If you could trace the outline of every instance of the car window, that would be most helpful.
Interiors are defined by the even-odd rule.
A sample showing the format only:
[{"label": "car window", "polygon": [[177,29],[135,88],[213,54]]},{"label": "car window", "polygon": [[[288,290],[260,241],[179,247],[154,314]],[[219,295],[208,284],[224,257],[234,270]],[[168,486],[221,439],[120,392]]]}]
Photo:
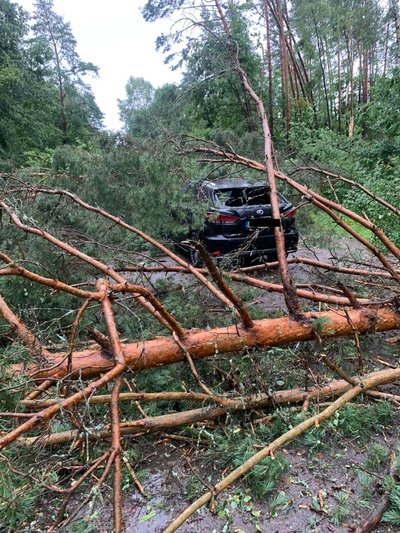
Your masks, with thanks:
[{"label": "car window", "polygon": [[249,206],[254,205],[265,205],[270,203],[269,191],[267,187],[252,187],[250,188],[237,188],[216,190],[215,192],[218,202],[223,205],[230,207],[239,207],[247,205]]},{"label": "car window", "polygon": [[258,188],[249,188],[246,190],[247,196],[247,200],[246,204],[251,206],[252,205],[265,205],[270,204],[270,198],[269,189],[266,187],[260,187]]},{"label": "car window", "polygon": [[217,199],[220,204],[232,207],[239,207],[245,205],[244,189],[240,189],[234,188],[236,189],[224,189],[215,191]]}]

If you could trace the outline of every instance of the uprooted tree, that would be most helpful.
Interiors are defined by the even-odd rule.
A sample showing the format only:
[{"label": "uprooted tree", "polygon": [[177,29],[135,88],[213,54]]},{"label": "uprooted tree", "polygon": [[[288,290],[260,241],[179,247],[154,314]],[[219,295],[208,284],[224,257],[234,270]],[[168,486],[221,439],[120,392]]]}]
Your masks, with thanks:
[{"label": "uprooted tree", "polygon": [[[366,251],[365,264],[334,264],[301,257],[286,259],[281,224],[274,227],[278,262],[225,272],[216,265],[201,245],[197,245],[206,267],[200,269],[194,267],[168,248],[122,218],[84,200],[67,190],[46,186],[45,175],[2,173],[4,189],[0,204],[4,234],[15,243],[15,255],[0,252],[1,265],[0,274],[7,294],[7,280],[23,279],[37,296],[37,308],[62,295],[69,301],[49,309],[49,320],[64,321],[73,307],[75,315],[67,339],[61,334],[58,346],[44,344],[46,323],[40,325],[42,333],[33,332],[7,301],[7,297],[0,297],[0,313],[7,325],[8,371],[13,373],[19,383],[15,411],[0,413],[4,420],[0,448],[26,449],[36,444],[46,447],[71,442],[109,441],[109,446],[70,477],[69,488],[21,471],[6,454],[1,456],[12,472],[45,489],[62,497],[59,513],[50,530],[61,528],[75,519],[95,494],[92,490],[77,508],[69,506],[75,495],[97,473],[95,485],[99,489],[112,471],[114,477],[113,490],[114,530],[122,532],[122,471],[125,463],[124,437],[164,431],[221,417],[227,413],[295,403],[306,405],[323,398],[338,397],[334,402],[284,433],[230,473],[190,506],[166,531],[174,531],[201,506],[210,501],[261,461],[304,432],[321,423],[357,396],[399,400],[376,388],[400,379],[399,367],[364,374],[360,336],[397,329],[400,325],[399,298],[398,294],[400,249],[375,222],[328,198],[281,172],[275,167],[270,130],[262,99],[255,92],[240,62],[238,49],[221,5],[215,0],[215,6],[224,34],[223,46],[244,89],[256,108],[261,123],[264,143],[264,161],[255,161],[233,151],[199,139],[185,139],[177,145],[182,157],[199,157],[208,164],[242,167],[263,174],[271,191],[272,217],[280,221],[276,182],[283,182],[324,213]],[[342,336],[353,338],[357,351],[352,376],[325,355],[320,361],[341,378],[325,385],[270,392],[259,390],[247,395],[215,393],[196,367],[195,361],[264,348],[314,340],[320,342]],[[224,312],[224,321],[217,327],[189,328],[154,290],[150,276],[154,273],[177,273],[192,277]],[[128,379],[143,370],[182,362],[187,364],[197,390],[166,390],[155,392],[133,389]],[[283,294],[288,313],[278,318],[255,318],[238,293],[242,286]],[[110,231],[118,234],[119,251],[139,242],[144,244],[146,262],[135,266],[101,261],[102,240]],[[289,265],[294,262],[356,280],[350,287],[348,282],[334,281],[333,286],[299,287],[293,282]],[[65,281],[54,278],[49,264],[39,264],[20,254],[21,242],[32,242],[50,257],[55,251],[60,271],[70,272]],[[154,401],[198,402],[201,407],[149,417],[140,404]],[[96,430],[85,430],[83,411],[87,406],[109,404],[109,415]],[[47,217],[50,222],[66,208],[71,209],[66,230],[61,236],[36,221]],[[140,323],[141,336],[126,339],[118,319],[121,311]],[[92,239],[83,250],[75,228],[83,218],[92,220]],[[364,187],[361,191],[398,219],[399,210]],[[260,279],[256,273],[278,267],[280,284]],[[133,402],[142,416],[132,418],[123,407],[126,402]],[[58,432],[50,422],[61,416],[71,426]],[[348,186],[357,187],[355,181],[326,173],[327,179],[344,181]],[[152,251],[168,257],[167,263],[153,263]],[[368,283],[369,295],[356,293],[363,280]],[[303,301],[317,303],[320,307],[305,311]],[[132,280],[135,270],[142,276],[143,284]],[[85,339],[79,333],[84,327],[88,330]]]}]

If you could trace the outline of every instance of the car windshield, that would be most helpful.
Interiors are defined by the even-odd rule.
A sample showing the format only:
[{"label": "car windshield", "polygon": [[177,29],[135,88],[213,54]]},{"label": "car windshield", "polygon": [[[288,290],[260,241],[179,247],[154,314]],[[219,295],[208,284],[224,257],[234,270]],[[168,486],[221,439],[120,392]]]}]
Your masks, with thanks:
[{"label": "car windshield", "polygon": [[223,205],[230,207],[236,207],[258,205],[265,205],[270,204],[270,200],[269,189],[266,187],[249,187],[245,188],[220,189],[215,191],[218,202]]}]

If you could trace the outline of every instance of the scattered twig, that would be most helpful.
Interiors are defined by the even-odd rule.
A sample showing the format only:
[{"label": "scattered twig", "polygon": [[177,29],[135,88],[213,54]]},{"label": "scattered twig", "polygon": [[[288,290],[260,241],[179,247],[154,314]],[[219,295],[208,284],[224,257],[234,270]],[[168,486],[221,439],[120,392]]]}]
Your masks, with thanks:
[{"label": "scattered twig", "polygon": [[146,498],[148,496],[138,478],[135,472],[126,455],[127,454],[122,453],[122,459],[137,488],[142,496]]}]

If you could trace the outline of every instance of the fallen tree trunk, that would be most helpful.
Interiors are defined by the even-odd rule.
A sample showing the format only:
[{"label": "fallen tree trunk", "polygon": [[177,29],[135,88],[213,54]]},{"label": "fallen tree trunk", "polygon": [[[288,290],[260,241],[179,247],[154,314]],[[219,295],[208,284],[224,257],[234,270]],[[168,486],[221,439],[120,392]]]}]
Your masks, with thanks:
[{"label": "fallen tree trunk", "polygon": [[[134,393],[120,393],[119,402],[130,402],[135,401],[146,402],[169,401],[201,402],[203,404],[212,404],[228,408],[239,404],[243,406],[257,403],[256,407],[263,407],[268,404],[279,405],[302,403],[306,401],[322,400],[343,393],[355,383],[359,383],[359,378],[351,378],[352,382],[347,379],[335,380],[323,385],[307,389],[297,388],[277,391],[270,394],[259,394],[245,397],[213,396],[204,393],[175,391],[158,392],[148,393],[144,392]],[[62,398],[51,398],[42,400],[30,399],[25,399],[20,402],[27,410],[41,410],[61,402]],[[102,395],[93,395],[87,398],[82,398],[77,404],[97,405],[110,403],[111,393]],[[400,403],[400,395],[371,390],[365,394],[374,398]],[[379,375],[380,371],[364,375],[363,379]]]},{"label": "fallen tree trunk", "polygon": [[[305,313],[304,321],[299,322],[287,317],[254,321],[254,328],[246,328],[236,325],[199,331],[195,330],[188,331],[183,340],[185,347],[194,359],[206,358],[219,354],[240,351],[245,348],[276,346],[294,342],[353,335],[355,333],[385,331],[400,328],[400,313],[392,307],[385,307],[357,309],[345,311],[341,310]],[[49,368],[34,367],[30,369],[35,379],[60,378],[64,376],[84,378],[95,376],[110,370],[114,364],[107,356],[106,351],[95,348],[90,348],[83,351],[74,353],[71,362],[71,373],[68,373],[68,367],[64,353],[57,353],[48,358]],[[146,341],[131,343],[123,345],[124,357],[128,367],[138,370],[183,361],[186,355],[172,336],[165,336]]]},{"label": "fallen tree trunk", "polygon": [[[120,400],[142,399],[140,401],[175,400],[194,400],[219,402],[220,406],[210,406],[141,419],[121,424],[121,435],[133,435],[158,432],[217,418],[228,413],[261,408],[269,406],[287,405],[299,403],[318,401],[341,395],[351,389],[354,385],[343,379],[332,381],[321,387],[316,387],[306,390],[300,388],[277,391],[271,394],[263,394],[235,399],[219,397],[209,397],[205,394],[177,392],[161,393],[127,393],[120,395]],[[111,437],[111,431],[108,427],[98,430],[90,431],[70,430],[46,435],[16,439],[16,444],[22,446],[29,446],[40,442],[40,446],[51,446],[63,444],[80,437],[90,440],[107,439]],[[363,381],[370,380],[379,382],[383,379],[386,383],[391,370],[384,370],[363,376]],[[37,407],[44,408],[56,404],[56,400],[22,401],[26,407]],[[110,402],[110,395],[88,398],[86,402],[96,404]],[[393,375],[397,380],[397,374],[392,369]],[[359,378],[352,378],[357,385]],[[384,397],[384,393],[380,393],[380,398]],[[366,391],[367,394],[376,391]]]}]

